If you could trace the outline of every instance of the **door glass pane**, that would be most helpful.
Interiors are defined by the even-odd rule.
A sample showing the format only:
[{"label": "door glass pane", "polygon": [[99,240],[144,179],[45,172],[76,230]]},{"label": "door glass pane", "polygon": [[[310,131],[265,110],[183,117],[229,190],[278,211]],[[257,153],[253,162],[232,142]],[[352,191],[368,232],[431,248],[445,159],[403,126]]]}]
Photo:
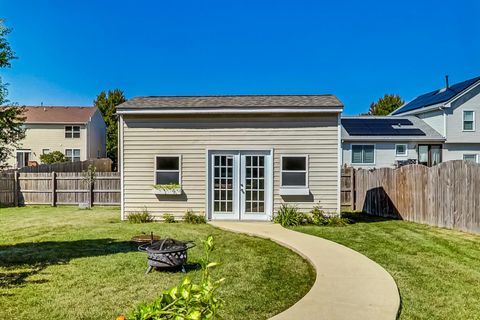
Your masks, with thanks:
[{"label": "door glass pane", "polygon": [[233,213],[233,156],[223,155],[215,155],[213,162],[213,185],[214,191],[213,193],[214,197],[213,201],[214,203],[213,207],[214,213],[218,213],[227,214]]},{"label": "door glass pane", "polygon": [[245,179],[246,183],[245,188],[245,214],[254,213],[265,213],[265,208],[264,189],[265,185],[264,181],[265,177],[265,171],[264,167],[265,163],[265,156],[245,156],[245,164],[246,168],[245,171],[246,176]]}]

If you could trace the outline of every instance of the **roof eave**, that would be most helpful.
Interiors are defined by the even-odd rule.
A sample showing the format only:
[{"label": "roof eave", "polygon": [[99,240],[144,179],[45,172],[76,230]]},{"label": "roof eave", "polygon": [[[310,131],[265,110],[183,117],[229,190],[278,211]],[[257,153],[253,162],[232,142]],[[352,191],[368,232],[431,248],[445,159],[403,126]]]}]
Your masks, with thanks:
[{"label": "roof eave", "polygon": [[117,108],[116,113],[120,115],[146,115],[150,114],[167,115],[199,114],[244,114],[279,113],[341,113],[343,110],[343,106],[327,106],[323,107],[243,107],[236,107],[214,108],[205,107],[197,108]]}]

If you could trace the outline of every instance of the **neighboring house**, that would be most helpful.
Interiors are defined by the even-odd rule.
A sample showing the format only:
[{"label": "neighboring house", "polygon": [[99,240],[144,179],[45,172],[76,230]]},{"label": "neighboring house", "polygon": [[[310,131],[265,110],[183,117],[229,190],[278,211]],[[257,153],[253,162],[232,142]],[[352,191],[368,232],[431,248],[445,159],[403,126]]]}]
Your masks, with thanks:
[{"label": "neighboring house", "polygon": [[[359,168],[390,167],[396,167],[403,164],[421,163],[427,165],[433,165],[441,162],[441,146],[445,138],[431,127],[421,120],[413,116],[397,117],[386,116],[382,117],[363,116],[361,117],[344,117],[341,119],[342,125],[342,144],[343,164]],[[421,153],[424,151],[430,149],[430,155]]]},{"label": "neighboring house", "polygon": [[392,117],[412,115],[421,119],[441,134],[446,139],[442,147],[442,161],[462,159],[478,162],[480,161],[480,129],[479,125],[480,115],[480,76],[449,86],[447,77],[446,87],[422,95],[407,103],[403,106],[392,113]]},{"label": "neighboring house", "polygon": [[15,156],[8,161],[8,165],[13,168],[18,168],[36,163],[41,164],[40,155],[54,151],[59,151],[63,153],[69,161],[81,161],[89,159],[105,157],[106,126],[99,110],[95,107],[50,107],[42,106],[36,107],[28,106],[25,113],[26,121],[25,119],[26,137],[20,142],[21,146],[16,151]]},{"label": "neighboring house", "polygon": [[480,110],[480,76],[449,86],[447,81],[445,87],[422,95],[405,104],[390,115],[385,117],[346,117],[342,119],[343,164],[366,168],[381,167],[391,167],[411,163],[418,163],[431,166],[443,161],[456,160],[464,160],[480,162],[480,127],[478,126]]},{"label": "neighboring house", "polygon": [[[203,212],[208,219],[256,220],[269,220],[284,202],[296,206],[299,210],[307,211],[318,205],[328,212],[340,212],[340,115],[343,109],[342,103],[333,95],[272,96],[258,96],[136,97],[118,106],[119,122],[121,185],[121,211],[123,220],[128,214],[146,209],[157,218],[168,212],[182,218],[186,210],[192,210],[198,214]],[[173,185],[175,190],[156,189],[154,185]]]}]

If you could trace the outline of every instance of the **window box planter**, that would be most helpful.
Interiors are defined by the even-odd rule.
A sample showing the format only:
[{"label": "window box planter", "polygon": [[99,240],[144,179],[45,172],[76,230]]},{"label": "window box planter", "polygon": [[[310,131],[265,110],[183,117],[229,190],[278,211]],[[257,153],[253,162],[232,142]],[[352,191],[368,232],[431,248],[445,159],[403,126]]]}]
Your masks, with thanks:
[{"label": "window box planter", "polygon": [[182,194],[182,190],[181,186],[172,186],[168,185],[164,187],[160,186],[162,185],[156,185],[158,186],[153,186],[152,192],[157,195],[180,195]]},{"label": "window box planter", "polygon": [[279,194],[282,196],[293,196],[298,195],[303,196],[311,194],[309,188],[293,188],[281,187],[280,190]]}]

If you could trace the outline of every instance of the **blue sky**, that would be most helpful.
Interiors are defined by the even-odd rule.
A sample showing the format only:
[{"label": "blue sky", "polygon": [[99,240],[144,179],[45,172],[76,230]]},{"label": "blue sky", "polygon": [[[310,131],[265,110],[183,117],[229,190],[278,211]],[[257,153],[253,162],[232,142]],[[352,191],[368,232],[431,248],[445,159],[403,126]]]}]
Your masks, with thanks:
[{"label": "blue sky", "polygon": [[450,2],[411,0],[395,1],[249,1],[167,1],[106,1],[10,1],[0,0],[0,15],[13,30],[8,39],[19,57],[9,70],[0,70],[3,80],[10,83],[10,101],[31,105],[90,105],[99,91],[116,88],[123,89],[128,97],[144,95],[261,94],[311,94],[334,93],[344,102],[346,114],[356,114],[367,110],[371,102],[386,93],[398,93],[407,101],[419,94],[444,86],[444,74],[450,74],[451,84],[480,75],[480,25],[478,21],[480,2],[474,0]]}]

